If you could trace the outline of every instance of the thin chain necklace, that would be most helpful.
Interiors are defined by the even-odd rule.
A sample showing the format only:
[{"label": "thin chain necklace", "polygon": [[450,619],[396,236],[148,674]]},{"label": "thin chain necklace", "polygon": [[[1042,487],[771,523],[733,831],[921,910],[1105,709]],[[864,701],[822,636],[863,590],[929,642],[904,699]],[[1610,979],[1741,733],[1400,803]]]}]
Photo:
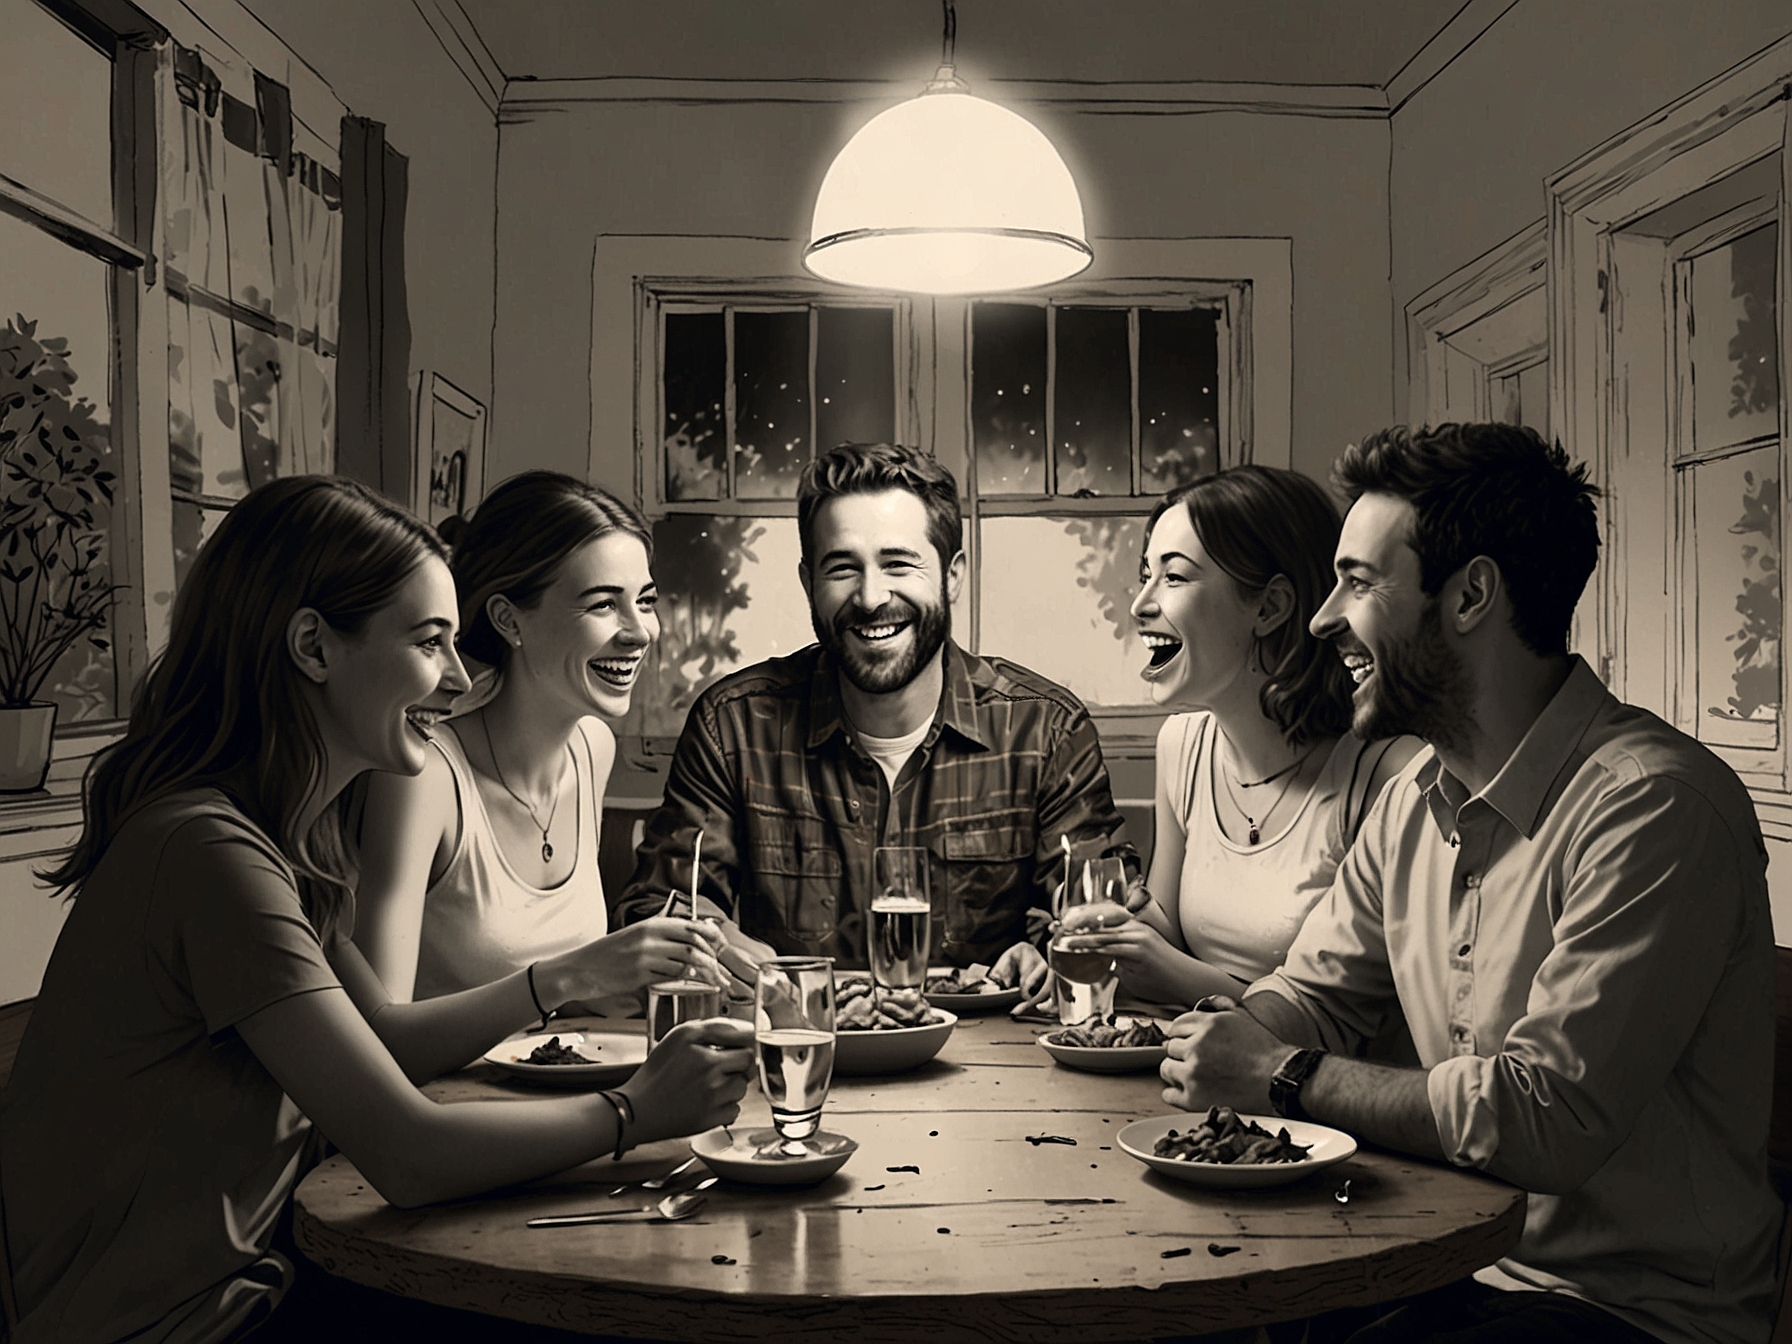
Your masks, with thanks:
[{"label": "thin chain necklace", "polygon": [[557,808],[560,788],[557,780],[555,786],[547,823],[543,824],[537,819],[534,807],[525,799],[509,786],[505,779],[493,745],[486,717],[482,712],[479,717],[491,760],[501,785],[510,796],[526,809],[532,821],[542,833],[541,855],[544,865],[552,860],[554,850],[548,836]]},{"label": "thin chain necklace", "polygon": [[[1250,782],[1238,781],[1238,787],[1247,789],[1262,786],[1284,776],[1288,777],[1270,804],[1262,813],[1262,824],[1267,824],[1270,817],[1286,796],[1298,776],[1298,769],[1317,749],[1317,743],[1290,765],[1262,779]],[[1230,800],[1247,822],[1247,843],[1253,847],[1261,842],[1261,828],[1258,818],[1251,813],[1238,796],[1229,772],[1222,761],[1218,769]],[[1220,744],[1216,742],[1216,758]]]}]

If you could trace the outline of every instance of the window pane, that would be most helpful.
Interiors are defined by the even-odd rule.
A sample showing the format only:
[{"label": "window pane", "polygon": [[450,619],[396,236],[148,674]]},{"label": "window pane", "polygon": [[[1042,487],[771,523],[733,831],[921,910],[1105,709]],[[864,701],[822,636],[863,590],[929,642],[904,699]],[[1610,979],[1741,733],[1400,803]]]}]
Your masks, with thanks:
[{"label": "window pane", "polygon": [[1132,373],[1126,309],[1059,308],[1056,319],[1054,434],[1056,438],[1056,494],[1125,495],[1131,493]]},{"label": "window pane", "polygon": [[797,576],[799,544],[795,518],[721,517],[681,514],[658,519],[654,525],[654,574],[659,587],[661,635],[650,654],[634,699],[628,731],[655,736],[677,736],[695,696],[720,676],[772,656],[788,654],[814,641],[806,601]]},{"label": "window pane", "polygon": [[1698,735],[1705,742],[1727,746],[1770,749],[1778,745],[1782,695],[1780,653],[1782,626],[1778,444],[1690,467],[1693,478],[1693,634],[1697,641]]},{"label": "window pane", "polygon": [[664,443],[667,500],[717,500],[725,496],[725,408],[726,359],[724,315],[720,313],[667,314],[665,318],[663,360]]},{"label": "window pane", "polygon": [[114,223],[111,183],[111,60],[84,41],[33,0],[0,0],[0,120],[10,131],[0,138],[0,172],[111,229]]},{"label": "window pane", "polygon": [[1775,289],[1778,225],[1768,225],[1691,260],[1692,327],[1689,338],[1693,408],[1693,449],[1707,451],[1777,431],[1779,395]]},{"label": "window pane", "polygon": [[[7,601],[26,611],[60,610],[71,598],[103,589],[113,582],[106,545],[111,506],[94,479],[95,472],[117,473],[110,430],[111,364],[110,267],[9,216],[0,214],[0,447],[12,469],[0,484],[0,498],[24,511],[9,511],[9,529],[47,520],[42,499],[90,510],[99,538],[97,556],[66,532],[58,539],[55,567],[42,568]],[[59,722],[116,716],[117,700],[109,621],[78,640],[53,666],[39,694],[60,705]],[[11,479],[14,469],[53,489],[33,499],[27,484]],[[67,582],[71,561],[83,570],[76,589]]]},{"label": "window pane", "polygon": [[971,415],[978,490],[982,495],[1043,494],[1046,489],[1045,463],[1046,311],[1043,306],[1008,304],[977,304],[973,310]]},{"label": "window pane", "polygon": [[1217,311],[1210,308],[1171,310],[1140,310],[1139,391],[1142,495],[1160,494],[1219,468],[1218,434],[1220,359],[1217,338]]},{"label": "window pane", "polygon": [[817,442],[822,452],[842,443],[891,442],[895,436],[895,388],[892,310],[885,308],[819,308],[816,360]]},{"label": "window pane", "polygon": [[1145,520],[1139,517],[1094,516],[1085,518],[985,518],[981,525],[983,547],[979,567],[982,585],[980,647],[982,652],[1013,659],[1059,682],[1090,704],[1111,705],[1144,704],[1148,698],[1140,673],[1148,661],[1128,613],[1137,590],[1137,573]]},{"label": "window pane", "polygon": [[172,525],[176,591],[181,588],[201,547],[212,534],[229,510],[204,508],[177,499],[173,504],[173,520]]},{"label": "window pane", "polygon": [[794,498],[801,470],[811,458],[809,442],[809,316],[807,312],[740,312],[734,313],[735,390],[736,394],[735,493],[737,498]]}]

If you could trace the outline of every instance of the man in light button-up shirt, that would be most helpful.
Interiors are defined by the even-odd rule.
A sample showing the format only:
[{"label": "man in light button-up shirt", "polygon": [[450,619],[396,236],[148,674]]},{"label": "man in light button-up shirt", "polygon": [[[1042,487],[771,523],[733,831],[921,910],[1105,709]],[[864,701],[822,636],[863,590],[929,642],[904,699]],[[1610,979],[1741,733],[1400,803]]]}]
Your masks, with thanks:
[{"label": "man in light button-up shirt", "polygon": [[[1772,937],[1762,840],[1747,791],[1721,759],[1647,712],[1619,703],[1565,646],[1569,616],[1592,565],[1598,537],[1585,475],[1530,432],[1499,426],[1443,426],[1434,431],[1390,431],[1346,452],[1338,476],[1356,498],[1339,544],[1338,585],[1313,627],[1334,639],[1357,681],[1355,730],[1362,736],[1414,731],[1431,744],[1383,793],[1329,892],[1310,915],[1280,970],[1251,987],[1243,1006],[1214,999],[1180,1021],[1163,1074],[1177,1104],[1263,1110],[1276,1073],[1282,1108],[1391,1147],[1484,1170],[1531,1191],[1524,1235],[1512,1255],[1468,1281],[1415,1301],[1359,1332],[1360,1341],[1436,1339],[1587,1340],[1766,1341],[1780,1208],[1765,1178],[1773,1035]],[[1397,1003],[1412,1030],[1422,1068],[1397,1070],[1349,1057]],[[1336,1052],[1302,1058],[1290,1045]]]}]

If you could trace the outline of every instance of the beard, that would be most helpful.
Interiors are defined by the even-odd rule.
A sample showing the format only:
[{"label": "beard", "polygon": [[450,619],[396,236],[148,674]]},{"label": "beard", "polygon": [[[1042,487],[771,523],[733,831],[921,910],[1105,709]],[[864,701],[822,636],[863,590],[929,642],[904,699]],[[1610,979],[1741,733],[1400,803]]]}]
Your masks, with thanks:
[{"label": "beard", "polygon": [[1355,704],[1351,728],[1364,741],[1410,734],[1446,751],[1464,737],[1473,690],[1467,668],[1444,640],[1439,599],[1429,600],[1413,633],[1392,642],[1374,656],[1369,696]]},{"label": "beard", "polygon": [[[843,675],[859,690],[868,694],[888,694],[908,686],[937,655],[950,632],[950,611],[943,589],[937,602],[917,604],[896,596],[869,613],[852,601],[836,613],[831,624],[826,626],[812,608],[812,624],[820,644],[832,654]],[[850,637],[850,630],[884,624],[907,624],[910,630],[906,650],[889,652],[867,647],[863,641]]]}]

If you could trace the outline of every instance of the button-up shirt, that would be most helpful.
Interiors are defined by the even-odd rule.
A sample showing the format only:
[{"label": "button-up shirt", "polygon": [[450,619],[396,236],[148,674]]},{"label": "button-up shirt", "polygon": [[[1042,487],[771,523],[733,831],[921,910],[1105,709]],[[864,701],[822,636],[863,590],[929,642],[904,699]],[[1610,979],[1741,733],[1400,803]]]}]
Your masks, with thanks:
[{"label": "button-up shirt", "polygon": [[1668,1341],[1766,1341],[1780,1207],[1767,1182],[1765,1155],[1773,1071],[1773,941],[1762,839],[1750,798],[1732,771],[1711,752],[1645,711],[1617,702],[1581,660],[1494,779],[1474,796],[1425,751],[1384,792],[1328,892],[1305,923],[1281,969],[1251,988],[1280,994],[1302,1009],[1328,1047],[1354,1049],[1397,998],[1428,1076],[1428,1098],[1445,1156],[1531,1191],[1524,1235],[1512,1255],[1478,1276],[1500,1288],[1558,1289],[1593,1302]]},{"label": "button-up shirt", "polygon": [[888,844],[927,849],[935,960],[958,965],[989,963],[1028,934],[1028,908],[1049,908],[1051,887],[1063,879],[1061,837],[1068,836],[1077,859],[1113,853],[1138,866],[1112,795],[1095,728],[1082,704],[1067,690],[1014,663],[967,654],[949,641],[944,647],[943,688],[933,725],[891,786],[845,716],[833,661],[816,645],[731,675],[706,690],[694,704],[671,763],[663,804],[647,824],[634,875],[617,907],[624,921],[657,914],[670,890],[689,890],[695,832],[703,830],[700,909],[718,912],[783,953],[833,956],[842,965],[864,967],[875,848]]}]

